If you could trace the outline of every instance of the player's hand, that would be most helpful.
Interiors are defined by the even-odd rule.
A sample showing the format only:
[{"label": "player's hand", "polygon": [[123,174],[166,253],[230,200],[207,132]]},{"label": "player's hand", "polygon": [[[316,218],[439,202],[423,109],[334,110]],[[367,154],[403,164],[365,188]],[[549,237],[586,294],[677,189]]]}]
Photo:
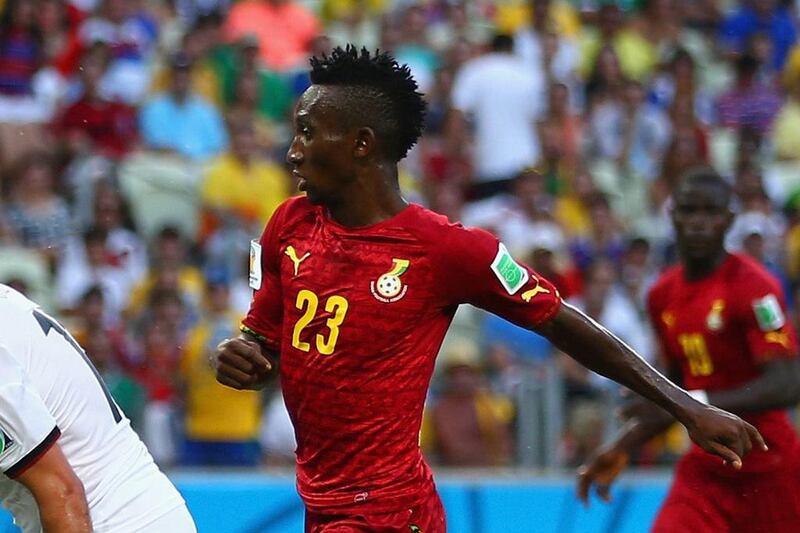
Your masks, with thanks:
[{"label": "player's hand", "polygon": [[695,443],[707,452],[721,457],[724,463],[732,466],[738,470],[742,465],[742,457],[749,453],[754,446],[765,451],[768,449],[761,435],[755,427],[732,414],[714,407],[698,404],[683,422],[687,429],[690,437]]},{"label": "player's hand", "polygon": [[610,487],[613,482],[627,465],[629,461],[628,452],[613,446],[601,448],[592,458],[578,469],[578,477],[577,496],[585,505],[589,505],[589,495],[593,484],[599,496],[604,502],[611,502]]},{"label": "player's hand", "polygon": [[216,353],[212,354],[211,363],[215,371],[217,381],[222,384],[240,390],[261,390],[269,379],[272,369],[272,364],[262,351],[260,345],[256,342],[241,338],[225,339],[218,345]]}]

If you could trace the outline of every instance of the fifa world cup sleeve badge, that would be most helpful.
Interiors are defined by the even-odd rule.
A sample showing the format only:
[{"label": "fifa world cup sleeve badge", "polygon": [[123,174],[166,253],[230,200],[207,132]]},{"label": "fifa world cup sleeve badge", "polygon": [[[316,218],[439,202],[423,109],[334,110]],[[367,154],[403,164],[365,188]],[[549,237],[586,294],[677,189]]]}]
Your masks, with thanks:
[{"label": "fifa world cup sleeve badge", "polygon": [[384,303],[390,303],[395,302],[403,298],[407,292],[408,286],[402,282],[401,277],[407,270],[410,264],[410,260],[394,258],[392,268],[387,272],[378,277],[378,279],[370,282],[370,289],[373,296],[378,300]]},{"label": "fifa world cup sleeve badge", "polygon": [[258,241],[252,240],[250,244],[249,267],[249,284],[250,288],[257,290],[261,288],[262,282],[262,266],[261,262],[262,254],[262,248]]}]

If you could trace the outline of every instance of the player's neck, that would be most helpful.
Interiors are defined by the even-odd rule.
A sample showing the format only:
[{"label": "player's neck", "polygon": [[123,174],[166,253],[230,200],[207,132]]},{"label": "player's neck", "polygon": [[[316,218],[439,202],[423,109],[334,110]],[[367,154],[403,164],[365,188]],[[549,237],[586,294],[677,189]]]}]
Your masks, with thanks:
[{"label": "player's neck", "polygon": [[408,204],[401,194],[396,174],[391,174],[361,178],[354,181],[342,195],[340,201],[335,204],[326,206],[329,217],[342,226],[351,227],[359,227],[371,225],[393,217],[402,211]]},{"label": "player's neck", "polygon": [[707,258],[683,259],[684,272],[684,276],[687,280],[694,281],[705,278],[718,269],[728,256],[727,252],[723,250],[715,255]]}]

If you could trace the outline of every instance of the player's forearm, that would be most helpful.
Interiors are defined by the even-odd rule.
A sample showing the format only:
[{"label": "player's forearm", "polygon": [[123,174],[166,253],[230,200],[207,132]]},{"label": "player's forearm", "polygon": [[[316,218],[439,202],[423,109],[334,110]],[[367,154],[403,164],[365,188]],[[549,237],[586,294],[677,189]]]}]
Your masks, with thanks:
[{"label": "player's forearm", "polygon": [[616,437],[614,441],[613,446],[630,454],[632,454],[651,440],[667,430],[676,421],[664,412],[664,416],[651,420],[632,419],[625,424]]},{"label": "player's forearm", "polygon": [[737,414],[755,413],[769,410],[786,408],[796,405],[800,400],[800,360],[793,360],[774,361],[767,366],[760,377],[734,389],[707,392],[709,404]]},{"label": "player's forearm", "polygon": [[45,533],[88,533],[92,531],[92,526],[83,486],[77,478],[68,479],[63,476],[53,476],[50,480],[41,483],[32,491],[39,507],[40,519]]},{"label": "player's forearm", "polygon": [[557,347],[588,368],[621,384],[660,406],[678,420],[684,420],[688,413],[699,407],[699,403],[660,373],[620,340],[596,322],[571,306],[564,304],[554,318],[538,330]]},{"label": "player's forearm", "polygon": [[39,507],[41,521],[44,533],[89,533],[93,532],[90,516],[82,490],[79,494],[63,495],[59,501],[53,502],[47,502]]}]

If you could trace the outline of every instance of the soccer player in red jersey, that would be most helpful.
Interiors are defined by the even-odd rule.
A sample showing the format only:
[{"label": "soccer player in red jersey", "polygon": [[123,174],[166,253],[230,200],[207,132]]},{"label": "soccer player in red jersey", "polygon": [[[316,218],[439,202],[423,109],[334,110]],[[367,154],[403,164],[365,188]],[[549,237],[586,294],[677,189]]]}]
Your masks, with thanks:
[{"label": "soccer player in red jersey", "polygon": [[580,362],[653,400],[684,423],[701,447],[718,454],[738,467],[751,446],[764,446],[757,431],[737,417],[698,402],[663,377],[610,333],[561,300],[553,285],[519,262],[490,233],[449,223],[446,218],[404,200],[399,190],[397,163],[420,137],[426,106],[409,71],[387,54],[372,54],[349,47],[312,60],[311,87],[301,96],[294,114],[295,135],[287,156],[305,196],[292,198],[278,208],[259,241],[252,243],[250,281],[255,295],[239,338],[224,342],[212,359],[220,383],[239,389],[261,389],[277,361],[285,401],[296,431],[297,488],[306,506],[306,531],[312,533],[345,532],[445,532],[444,514],[429,470],[419,450],[418,439],[424,402],[438,350],[458,304],[472,303],[540,333]]},{"label": "soccer player in red jersey", "polygon": [[[651,289],[648,300],[650,318],[658,334],[669,375],[689,389],[697,399],[740,415],[762,433],[770,451],[754,450],[741,470],[733,471],[695,445],[677,464],[674,482],[652,529],[656,533],[693,532],[789,533],[800,530],[800,441],[785,410],[800,401],[800,363],[796,333],[787,318],[781,286],[763,266],[744,256],[726,253],[723,238],[733,219],[730,186],[711,169],[699,169],[687,175],[674,192],[672,213],[681,264],[666,271]],[[579,494],[585,502],[591,485],[596,484],[601,497],[608,500],[608,487],[627,463],[630,453],[664,430],[674,421],[668,414],[642,402],[623,409],[628,422],[616,439],[579,470]]]}]

